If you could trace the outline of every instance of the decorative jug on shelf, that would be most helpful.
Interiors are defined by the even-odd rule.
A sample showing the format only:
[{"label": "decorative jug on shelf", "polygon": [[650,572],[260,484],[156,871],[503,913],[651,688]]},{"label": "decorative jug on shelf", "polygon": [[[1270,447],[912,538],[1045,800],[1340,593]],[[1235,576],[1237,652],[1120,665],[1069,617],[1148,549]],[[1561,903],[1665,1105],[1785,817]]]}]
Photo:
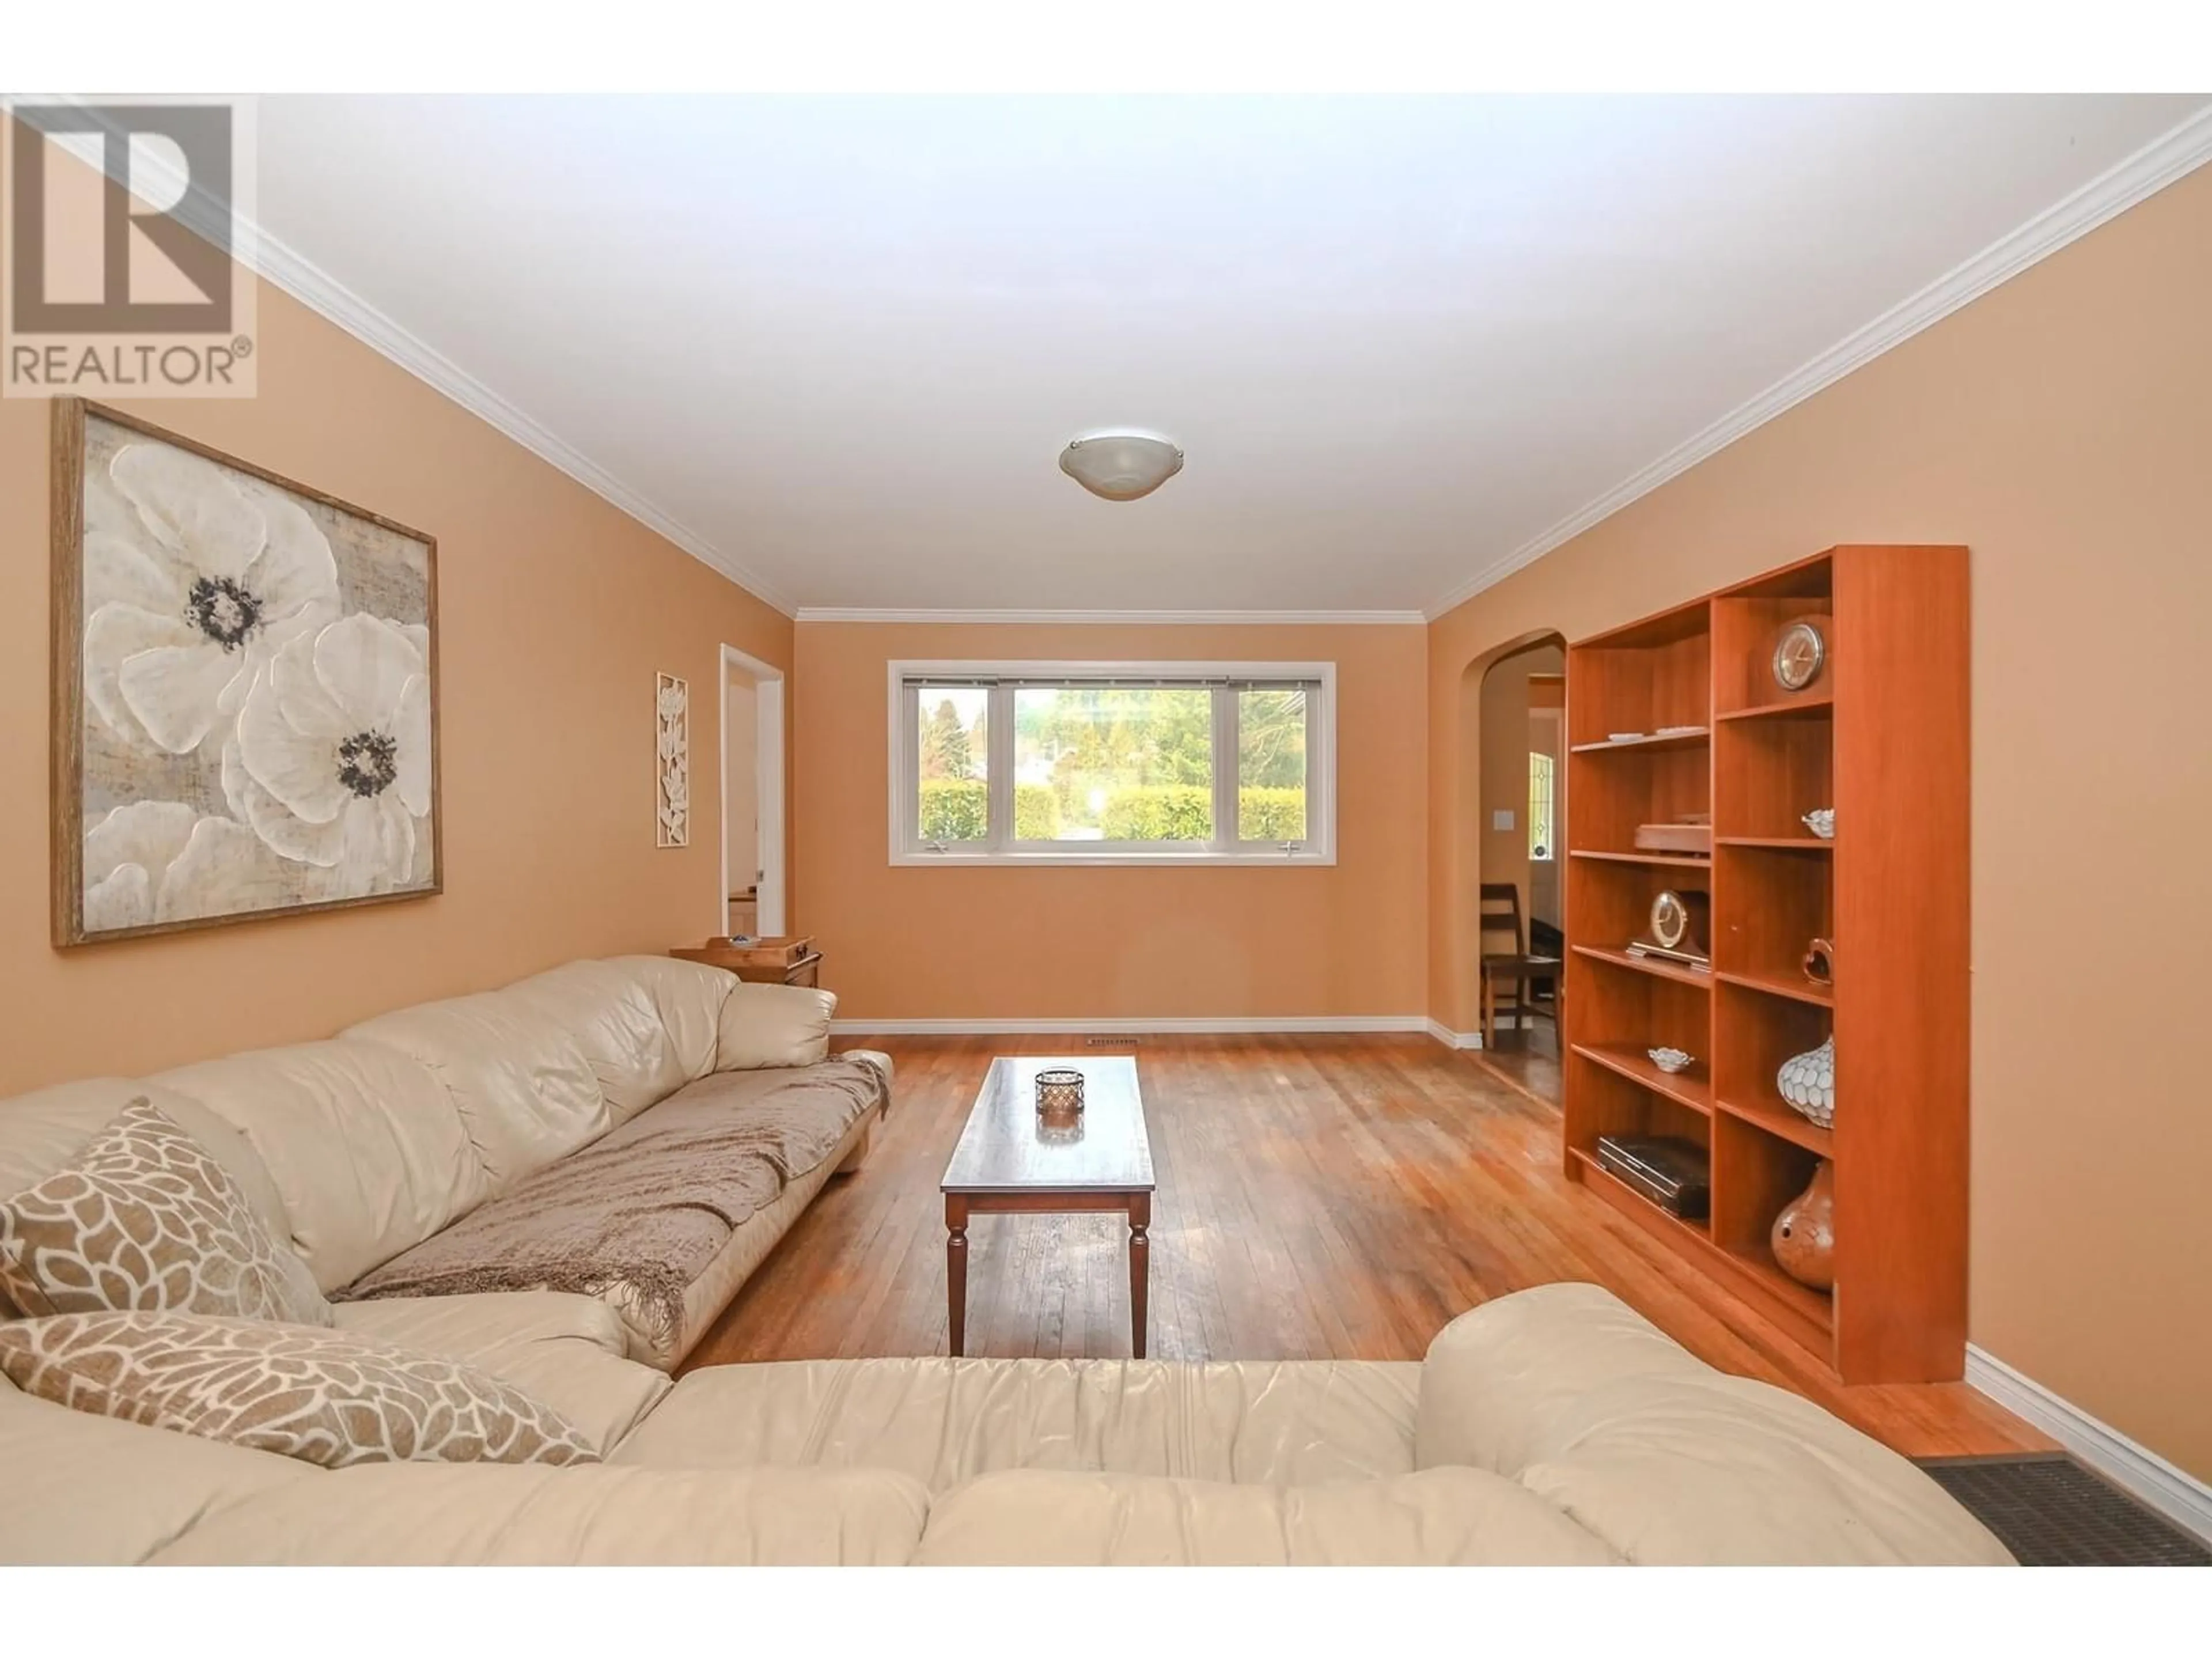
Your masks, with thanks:
[{"label": "decorative jug on shelf", "polygon": [[1834,1281],[1833,1162],[1823,1159],[1807,1188],[1779,1212],[1771,1234],[1771,1245],[1777,1264],[1793,1279],[1819,1291],[1832,1290]]}]

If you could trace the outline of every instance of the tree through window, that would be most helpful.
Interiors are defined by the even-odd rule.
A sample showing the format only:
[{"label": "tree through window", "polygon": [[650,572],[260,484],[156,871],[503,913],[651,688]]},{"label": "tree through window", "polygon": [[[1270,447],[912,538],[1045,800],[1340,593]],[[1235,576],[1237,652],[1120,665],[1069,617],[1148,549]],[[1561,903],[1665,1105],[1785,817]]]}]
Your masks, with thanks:
[{"label": "tree through window", "polygon": [[935,688],[927,698],[918,699],[918,750],[917,831],[921,843],[981,842],[986,839],[988,822],[988,692],[982,687]]}]

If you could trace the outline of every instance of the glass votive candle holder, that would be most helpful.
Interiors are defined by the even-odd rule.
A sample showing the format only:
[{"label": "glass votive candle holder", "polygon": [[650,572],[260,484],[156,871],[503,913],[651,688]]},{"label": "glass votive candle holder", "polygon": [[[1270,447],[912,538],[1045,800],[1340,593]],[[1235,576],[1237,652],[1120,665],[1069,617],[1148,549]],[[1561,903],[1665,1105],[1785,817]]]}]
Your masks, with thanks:
[{"label": "glass votive candle holder", "polygon": [[1084,1103],[1084,1076],[1079,1071],[1068,1068],[1055,1068],[1041,1071],[1036,1079],[1036,1106],[1039,1115],[1063,1121],[1080,1114]]}]

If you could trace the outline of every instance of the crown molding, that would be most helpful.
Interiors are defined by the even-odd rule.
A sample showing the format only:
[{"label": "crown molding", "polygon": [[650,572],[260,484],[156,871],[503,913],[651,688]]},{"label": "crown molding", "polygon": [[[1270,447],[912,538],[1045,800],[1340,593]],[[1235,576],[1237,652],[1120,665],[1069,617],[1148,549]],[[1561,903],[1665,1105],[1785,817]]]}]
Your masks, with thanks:
[{"label": "crown molding", "polygon": [[[775,586],[597,463],[255,221],[245,222],[235,255],[260,279],[275,286],[664,538],[783,614],[791,615],[794,607]],[[177,218],[204,234],[231,227],[210,225],[210,214],[228,214],[228,205],[207,196],[158,157],[148,157],[149,181],[161,180],[183,194]],[[86,106],[91,101],[77,94],[58,94],[38,100]]]},{"label": "crown molding", "polygon": [[872,608],[800,607],[794,615],[799,623],[984,624],[1022,624],[1313,625],[1421,625],[1430,619],[1421,611],[1186,611],[884,609]]},{"label": "crown molding", "polygon": [[1567,517],[1527,541],[1425,608],[1425,617],[1435,620],[1934,324],[2212,160],[2212,108],[2208,106],[2123,161]]},{"label": "crown molding", "polygon": [[2212,1541],[2212,1488],[1978,1346],[1967,1346],[1963,1379],[1976,1389],[2059,1442],[2076,1458],[2173,1522],[2207,1541]]},{"label": "crown molding", "polygon": [[257,226],[256,273],[633,519],[774,609],[790,616],[795,608],[775,586],[586,455],[264,228]]}]

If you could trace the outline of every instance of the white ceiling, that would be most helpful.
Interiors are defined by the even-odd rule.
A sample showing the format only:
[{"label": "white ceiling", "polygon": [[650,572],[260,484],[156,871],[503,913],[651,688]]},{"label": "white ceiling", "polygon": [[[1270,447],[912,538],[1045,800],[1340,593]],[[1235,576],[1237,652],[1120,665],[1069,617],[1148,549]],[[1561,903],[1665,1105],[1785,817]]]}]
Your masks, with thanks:
[{"label": "white ceiling", "polygon": [[[259,216],[284,275],[407,361],[446,360],[582,476],[790,607],[1166,610],[1401,610],[1431,605],[1532,548],[1644,469],[2186,119],[2203,100],[2168,97],[1749,99],[1491,97],[1432,100],[265,99],[260,106]],[[1123,423],[1164,430],[1186,447],[1186,471],[1139,503],[1094,500],[1056,470],[1060,446],[1082,430]]]}]

